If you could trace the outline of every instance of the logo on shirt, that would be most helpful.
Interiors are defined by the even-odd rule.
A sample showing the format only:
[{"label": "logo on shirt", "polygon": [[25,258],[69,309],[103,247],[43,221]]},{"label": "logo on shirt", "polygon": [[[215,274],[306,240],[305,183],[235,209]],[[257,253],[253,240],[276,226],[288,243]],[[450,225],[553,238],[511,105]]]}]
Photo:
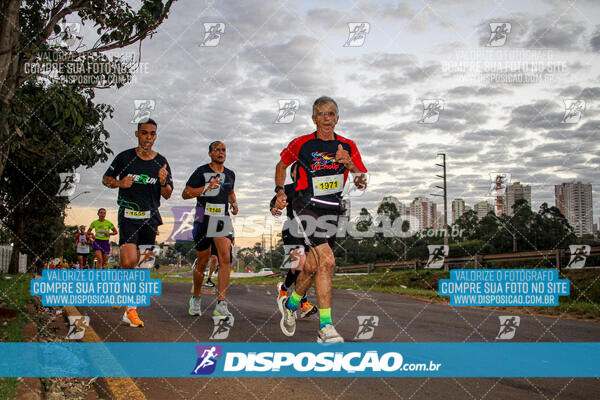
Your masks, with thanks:
[{"label": "logo on shirt", "polygon": [[321,152],[313,152],[312,155],[313,159],[312,160],[313,162],[311,166],[311,171],[316,171],[326,169],[338,170],[340,168],[340,164],[336,163],[335,156],[333,153]]},{"label": "logo on shirt", "polygon": [[220,359],[222,355],[222,350],[221,346],[195,346],[196,351],[198,355],[197,363],[191,375],[208,375],[212,374],[215,370],[217,362],[217,359]]},{"label": "logo on shirt", "polygon": [[133,179],[133,183],[141,184],[145,185],[148,184],[154,184],[158,182],[158,178],[150,178],[148,175],[144,174],[136,175],[138,174],[128,174],[129,177],[130,175]]}]

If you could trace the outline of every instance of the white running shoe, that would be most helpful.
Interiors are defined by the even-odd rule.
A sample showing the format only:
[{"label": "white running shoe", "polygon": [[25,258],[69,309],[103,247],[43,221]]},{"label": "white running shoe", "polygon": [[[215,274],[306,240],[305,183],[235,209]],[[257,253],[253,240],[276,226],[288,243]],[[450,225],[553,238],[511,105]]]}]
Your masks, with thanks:
[{"label": "white running shoe", "polygon": [[229,312],[227,305],[227,302],[224,300],[220,302],[218,302],[218,300],[213,313],[214,316],[226,317],[230,317],[234,316]]},{"label": "white running shoe", "polygon": [[337,332],[332,324],[328,324],[318,331],[317,343],[343,343],[344,341],[343,337]]},{"label": "white running shoe", "polygon": [[198,298],[192,296],[189,301],[189,314],[193,316],[200,316],[202,315],[201,308],[201,300],[198,296]]},{"label": "white running shoe", "polygon": [[289,336],[293,336],[295,332],[296,326],[296,311],[291,311],[285,306],[288,299],[287,295],[278,301],[278,307],[280,312],[282,316],[280,322],[280,327],[284,335]]}]

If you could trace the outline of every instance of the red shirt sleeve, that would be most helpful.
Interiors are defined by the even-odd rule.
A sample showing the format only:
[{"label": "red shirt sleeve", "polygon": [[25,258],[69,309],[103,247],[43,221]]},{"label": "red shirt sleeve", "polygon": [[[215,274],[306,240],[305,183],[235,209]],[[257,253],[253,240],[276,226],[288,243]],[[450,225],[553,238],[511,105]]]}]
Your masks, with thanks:
[{"label": "red shirt sleeve", "polygon": [[300,153],[300,149],[304,143],[305,143],[313,137],[313,133],[308,135],[305,135],[297,138],[291,141],[285,149],[280,153],[281,159],[285,164],[289,166],[294,162],[298,161],[299,153]]}]

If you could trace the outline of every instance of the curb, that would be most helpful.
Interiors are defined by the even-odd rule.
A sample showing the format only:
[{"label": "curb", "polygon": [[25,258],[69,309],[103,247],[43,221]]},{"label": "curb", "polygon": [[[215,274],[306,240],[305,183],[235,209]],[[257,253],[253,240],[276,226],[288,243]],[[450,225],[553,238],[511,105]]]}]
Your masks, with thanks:
[{"label": "curb", "polygon": [[[98,379],[99,385],[103,387],[114,399],[141,400],[147,400],[146,396],[141,391],[131,378],[127,377],[99,377]],[[82,342],[103,342],[102,340],[90,325],[90,326],[86,328]],[[81,316],[81,314],[75,306],[65,306],[64,308],[66,316]]]}]

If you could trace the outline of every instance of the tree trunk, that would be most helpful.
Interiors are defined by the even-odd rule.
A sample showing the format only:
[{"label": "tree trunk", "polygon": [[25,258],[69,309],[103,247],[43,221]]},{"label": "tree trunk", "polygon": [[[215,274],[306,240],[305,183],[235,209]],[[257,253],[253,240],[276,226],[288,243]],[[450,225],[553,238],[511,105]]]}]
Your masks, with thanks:
[{"label": "tree trunk", "polygon": [[13,245],[11,257],[8,270],[8,273],[13,274],[19,274],[19,257],[21,248],[22,240],[24,233],[24,218],[23,207],[21,203],[15,211],[15,228],[14,233],[16,236],[13,240]]},{"label": "tree trunk", "polygon": [[[9,109],[9,105],[15,93],[17,87],[19,70],[20,56],[18,51],[20,34],[19,29],[19,15],[21,0],[3,0],[0,7],[0,108],[1,114],[5,115]],[[8,121],[4,118],[0,118],[0,176],[1,178],[5,167],[9,152],[9,144],[8,139],[10,136]]]}]

